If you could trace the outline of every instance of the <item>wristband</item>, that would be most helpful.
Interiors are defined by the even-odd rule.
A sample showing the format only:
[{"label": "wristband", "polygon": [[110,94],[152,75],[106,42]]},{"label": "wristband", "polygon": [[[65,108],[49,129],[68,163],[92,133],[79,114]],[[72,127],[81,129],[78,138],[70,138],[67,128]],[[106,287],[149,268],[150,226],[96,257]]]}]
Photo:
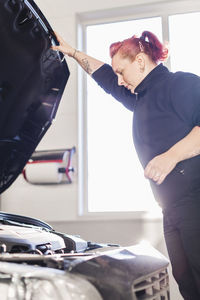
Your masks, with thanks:
[{"label": "wristband", "polygon": [[72,56],[74,59],[77,51],[77,50],[78,49],[75,49],[73,54]]}]

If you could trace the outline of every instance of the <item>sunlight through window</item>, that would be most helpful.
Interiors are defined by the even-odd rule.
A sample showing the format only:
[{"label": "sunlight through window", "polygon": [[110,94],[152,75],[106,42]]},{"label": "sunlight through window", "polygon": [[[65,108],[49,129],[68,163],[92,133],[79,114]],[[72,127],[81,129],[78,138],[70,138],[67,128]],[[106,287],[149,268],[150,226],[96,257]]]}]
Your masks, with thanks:
[{"label": "sunlight through window", "polygon": [[169,19],[170,44],[171,62],[171,67],[172,71],[182,71],[191,72],[200,75],[200,62],[198,58],[198,53],[200,53],[200,41],[198,37],[197,31],[200,26],[200,11],[195,13],[190,13],[170,16]]},{"label": "sunlight through window", "polygon": [[[125,108],[102,90],[97,85],[89,76],[87,82],[87,110],[88,122],[87,126],[88,142],[88,212],[95,212],[122,211],[161,211],[154,199],[148,182],[144,177],[143,172],[134,149],[132,138],[132,113]],[[109,52],[109,47],[111,43],[125,39],[134,35],[141,35],[142,31],[146,30],[154,32],[162,41],[162,31],[161,18],[157,17],[153,18],[136,20],[97,25],[88,26],[86,39],[87,43],[87,53],[105,62],[110,63]]]}]

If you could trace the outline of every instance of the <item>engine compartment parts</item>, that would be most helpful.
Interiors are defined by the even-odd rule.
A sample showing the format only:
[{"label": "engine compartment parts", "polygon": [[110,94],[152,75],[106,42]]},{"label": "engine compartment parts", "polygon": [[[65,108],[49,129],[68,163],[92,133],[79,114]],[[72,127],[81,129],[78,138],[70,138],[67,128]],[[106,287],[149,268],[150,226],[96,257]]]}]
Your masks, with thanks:
[{"label": "engine compartment parts", "polygon": [[[44,278],[49,278],[50,274],[54,273],[54,280],[55,284],[59,279],[56,274],[58,270],[64,272],[61,273],[63,282],[68,280],[68,275],[73,275],[79,281],[79,276],[91,284],[103,299],[108,300],[114,299],[127,300],[133,300],[156,299],[169,300],[169,282],[167,268],[168,262],[159,252],[149,245],[145,248],[140,245],[122,247],[111,250],[106,249],[100,252],[88,252],[80,254],[75,253],[51,255],[35,255],[19,253],[17,254],[4,254],[0,255],[0,286],[3,281],[2,274],[4,269],[9,276],[17,273],[21,283],[22,278],[25,285],[27,284],[25,280],[26,276],[26,269],[23,267],[28,267],[29,277],[33,279],[43,266],[43,274],[46,274]],[[94,296],[93,300],[98,299],[98,296]],[[72,299],[80,300],[78,297]],[[36,300],[43,300],[43,297]],[[5,262],[8,265],[4,267]],[[18,298],[21,300],[27,298]],[[55,298],[47,298],[52,300]],[[27,285],[27,289],[30,287]]]},{"label": "engine compartment parts", "polygon": [[[83,282],[87,282],[88,291],[82,290],[83,299],[102,300],[111,300],[115,299],[126,300],[139,300],[150,299],[155,300],[159,299],[166,300],[170,299],[169,293],[168,260],[158,251],[148,244],[141,244],[125,247],[113,244],[97,243],[83,240],[79,236],[67,234],[55,231],[50,225],[37,219],[0,212],[0,292],[5,290],[3,295],[9,293],[9,291],[18,296],[17,300],[56,300],[69,299],[80,300],[79,289],[80,277]],[[46,292],[45,297],[42,293],[48,286],[47,291],[51,291],[54,285],[59,286],[60,283],[63,288],[64,294]],[[35,287],[41,286],[41,291],[37,294]],[[68,286],[74,286],[75,291],[74,295]],[[74,278],[74,284],[70,279]],[[33,298],[26,296],[31,294]],[[77,291],[76,288],[76,277],[77,279]]]}]

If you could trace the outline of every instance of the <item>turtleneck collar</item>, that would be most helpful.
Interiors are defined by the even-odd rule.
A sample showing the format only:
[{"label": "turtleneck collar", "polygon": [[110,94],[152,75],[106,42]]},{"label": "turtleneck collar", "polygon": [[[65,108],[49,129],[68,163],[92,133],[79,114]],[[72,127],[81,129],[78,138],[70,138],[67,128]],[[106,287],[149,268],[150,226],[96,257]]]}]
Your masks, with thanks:
[{"label": "turtleneck collar", "polygon": [[166,74],[170,72],[169,71],[162,63],[158,65],[142,80],[142,81],[135,89],[135,94],[141,93],[145,91],[147,88],[151,86],[158,81],[161,75],[162,77],[162,74]]}]

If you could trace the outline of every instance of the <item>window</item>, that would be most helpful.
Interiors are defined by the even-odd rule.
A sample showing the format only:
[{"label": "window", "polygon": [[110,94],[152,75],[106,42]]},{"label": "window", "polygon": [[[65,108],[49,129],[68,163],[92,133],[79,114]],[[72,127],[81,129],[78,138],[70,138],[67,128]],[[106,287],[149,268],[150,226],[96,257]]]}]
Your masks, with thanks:
[{"label": "window", "polygon": [[200,53],[200,41],[198,37],[197,30],[200,26],[200,12],[195,13],[191,13],[175,15],[170,16],[169,19],[170,46],[171,58],[171,67],[172,71],[183,71],[192,72],[200,76],[200,61],[198,57],[198,53]]},{"label": "window", "polygon": [[[160,212],[160,209],[154,199],[148,181],[144,177],[143,172],[134,149],[132,138],[132,113],[125,108],[102,90],[96,84],[88,75],[85,79],[86,86],[84,102],[85,118],[81,127],[86,129],[81,131],[82,143],[85,152],[82,158],[81,164],[86,171],[82,174],[82,178],[81,195],[84,189],[84,207],[82,212],[86,213],[103,212],[125,212],[148,211]],[[123,20],[110,22],[101,20],[100,24],[96,24],[90,20],[87,23],[87,15],[82,18],[82,29],[83,43],[85,46],[84,50],[90,55],[95,57],[107,63],[111,62],[109,56],[109,47],[112,42],[120,41],[133,35],[141,35],[143,30],[148,30],[153,32],[158,36],[160,40],[167,40],[170,44],[170,59],[167,66],[173,71],[181,70],[193,72],[200,75],[200,64],[197,59],[195,53],[198,53],[200,49],[200,44],[196,35],[196,29],[200,24],[200,12],[180,13],[180,7],[184,8],[176,3],[167,6],[165,11],[164,5],[156,8],[154,14],[151,6],[137,10],[133,9],[133,17],[123,21]],[[193,9],[197,10],[196,1]],[[143,10],[145,17],[141,18]],[[190,11],[193,7],[191,1]],[[169,12],[167,16],[166,12],[167,8]],[[140,15],[134,17],[134,13]],[[163,11],[166,13],[162,16]],[[192,57],[187,54],[192,54]]]},{"label": "window", "polygon": [[[135,211],[148,210],[156,205],[150,189],[148,181],[144,179],[143,171],[138,160],[137,155],[134,150],[132,138],[132,113],[126,109],[119,103],[100,89],[92,79],[88,77],[87,82],[87,88],[88,92],[87,99],[87,112],[88,120],[87,124],[88,144],[88,208],[89,212],[110,211]],[[109,63],[110,63],[109,51],[109,47],[112,42],[125,39],[133,35],[133,27],[135,34],[141,34],[142,29],[147,27],[162,39],[162,33],[161,18],[153,18],[106,24],[88,26],[86,31],[87,39],[87,52],[91,55]]]}]

